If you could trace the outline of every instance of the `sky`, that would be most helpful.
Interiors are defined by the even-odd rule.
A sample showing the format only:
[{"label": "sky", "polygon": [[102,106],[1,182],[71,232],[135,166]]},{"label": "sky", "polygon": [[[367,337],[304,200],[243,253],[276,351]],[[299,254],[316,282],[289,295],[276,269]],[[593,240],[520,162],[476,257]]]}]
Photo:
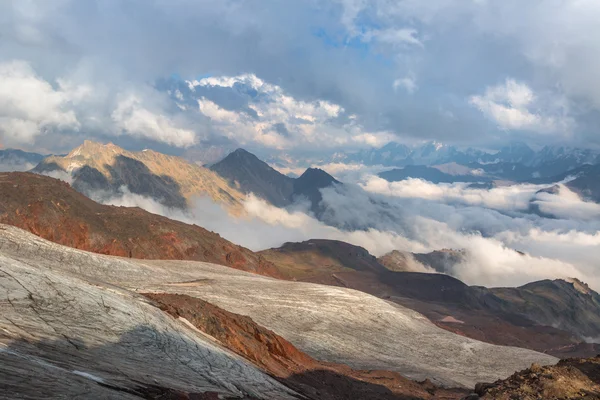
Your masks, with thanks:
[{"label": "sky", "polygon": [[593,0],[336,0],[328,1],[306,0],[0,0],[0,146],[47,153],[62,153],[89,139],[114,142],[130,149],[150,148],[175,154],[221,146],[303,154],[316,151],[348,151],[381,146],[391,141],[411,143],[433,140],[459,145],[493,148],[517,139],[534,145],[557,144],[581,147],[600,147],[597,131],[600,120],[600,27],[600,3]]}]

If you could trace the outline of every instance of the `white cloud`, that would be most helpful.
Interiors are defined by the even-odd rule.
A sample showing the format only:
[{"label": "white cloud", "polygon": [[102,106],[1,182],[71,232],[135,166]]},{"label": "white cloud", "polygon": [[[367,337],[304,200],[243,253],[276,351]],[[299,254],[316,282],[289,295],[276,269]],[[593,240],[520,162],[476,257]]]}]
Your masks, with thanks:
[{"label": "white cloud", "polygon": [[487,117],[497,123],[500,128],[510,130],[526,130],[541,133],[555,133],[569,129],[570,119],[560,114],[551,114],[547,111],[537,110],[538,99],[529,86],[523,83],[519,83],[512,79],[507,79],[504,84],[486,88],[484,96],[474,96],[470,97],[470,103],[481,111]]},{"label": "white cloud", "polygon": [[[433,201],[429,192],[425,191],[417,198],[419,187],[413,186],[415,193],[409,198],[395,196],[392,192],[385,196],[366,192],[351,184],[340,188],[323,190],[323,205],[334,212],[328,215],[328,222],[359,227],[371,226],[366,229],[342,229],[327,225],[306,214],[306,208],[300,205],[288,210],[274,207],[250,194],[244,204],[247,214],[245,218],[235,218],[209,199],[200,198],[188,212],[166,208],[154,200],[129,193],[125,190],[119,195],[107,199],[106,194],[98,199],[113,205],[139,206],[149,211],[189,223],[194,223],[221,234],[225,238],[254,250],[277,247],[288,241],[295,242],[318,238],[338,240],[361,246],[377,256],[396,250],[420,253],[446,248],[465,249],[468,255],[463,262],[455,266],[448,272],[469,284],[493,286],[515,286],[542,279],[575,277],[587,282],[596,290],[600,288],[597,267],[600,245],[600,221],[553,220],[511,210],[522,206],[520,196],[506,192],[495,193],[490,200],[482,193],[477,201],[467,198],[459,202],[460,192],[454,194],[450,205],[447,198],[435,194]],[[506,210],[506,215],[487,208],[489,204]]]},{"label": "white cloud", "polygon": [[369,192],[404,198],[417,198],[443,202],[479,206],[499,210],[527,210],[533,197],[537,191],[547,188],[547,185],[535,185],[531,184],[515,185],[510,185],[489,189],[477,189],[469,188],[469,183],[444,183],[436,184],[420,179],[413,178],[396,182],[390,182],[375,176],[369,176],[361,183],[361,187]]},{"label": "white cloud", "polygon": [[394,46],[404,46],[409,45],[422,47],[424,45],[417,36],[418,32],[414,29],[408,28],[387,28],[389,29],[377,30],[372,30],[362,35],[362,39],[367,42],[376,41],[383,43],[390,44]]},{"label": "white cloud", "polygon": [[51,83],[38,76],[30,65],[23,61],[12,61],[0,63],[0,135],[7,144],[25,144],[32,143],[36,137],[47,130],[56,129],[78,129],[80,124],[72,108],[71,102],[74,98],[74,93],[61,86],[54,88]]},{"label": "white cloud", "polygon": [[583,201],[579,196],[563,184],[560,184],[558,194],[542,192],[537,194],[532,200],[532,204],[537,205],[542,212],[546,214],[552,215],[558,218],[583,220],[600,218],[600,204],[592,202]]},{"label": "white cloud", "polygon": [[258,95],[249,100],[248,106],[256,115],[250,115],[244,111],[234,111],[225,109],[214,102],[204,97],[198,100],[199,109],[201,113],[210,118],[213,127],[224,135],[241,143],[257,142],[267,147],[279,149],[287,149],[300,146],[313,146],[328,147],[360,145],[380,146],[394,139],[390,132],[368,132],[358,123],[355,116],[344,116],[345,110],[340,106],[324,100],[308,101],[298,100],[285,92],[281,87],[266,82],[251,74],[233,77],[221,76],[187,82],[190,88],[203,87],[222,87],[231,88],[236,84],[245,85],[257,91]]},{"label": "white cloud", "polygon": [[409,76],[410,77],[406,77],[397,79],[393,82],[393,86],[394,90],[398,90],[400,88],[404,89],[404,90],[410,94],[414,93],[417,89],[418,87],[414,78]]},{"label": "white cloud", "polygon": [[129,94],[120,100],[111,115],[117,129],[121,130],[129,135],[142,137],[170,144],[179,147],[185,147],[193,145],[196,140],[196,136],[193,130],[178,127],[175,121],[169,116],[153,112],[144,107],[141,99],[137,96],[133,94]]}]

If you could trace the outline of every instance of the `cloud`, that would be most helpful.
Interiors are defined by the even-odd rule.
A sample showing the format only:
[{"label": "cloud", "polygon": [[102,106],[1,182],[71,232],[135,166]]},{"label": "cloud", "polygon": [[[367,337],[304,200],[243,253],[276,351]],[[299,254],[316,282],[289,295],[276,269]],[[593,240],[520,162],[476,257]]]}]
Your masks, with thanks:
[{"label": "cloud", "polygon": [[189,210],[184,211],[163,206],[154,199],[129,192],[126,187],[122,187],[118,193],[95,192],[89,195],[95,200],[110,205],[130,207],[140,207],[150,212],[188,223],[200,225],[206,229],[217,232],[226,239],[255,251],[281,246],[284,242],[297,242],[317,238],[345,241],[365,248],[374,254],[381,255],[398,248],[424,249],[417,243],[412,243],[402,236],[389,232],[371,230],[348,232],[326,225],[307,214],[306,207],[297,206],[295,210],[279,209],[250,194],[244,204],[247,216],[239,218],[233,217],[223,208],[208,198],[201,197],[194,200]]},{"label": "cloud", "polygon": [[28,171],[35,167],[37,165],[26,161],[21,161],[19,162],[0,162],[0,172],[15,172],[15,171],[19,172]]},{"label": "cloud", "polygon": [[536,192],[547,187],[547,185],[524,184],[520,185],[509,185],[487,189],[477,189],[469,188],[469,183],[444,183],[436,184],[423,180],[413,178],[397,182],[390,182],[375,176],[368,176],[361,184],[362,188],[369,192],[404,198],[417,198],[453,204],[459,204],[484,207],[488,209],[524,211],[529,209],[530,203]]},{"label": "cloud", "polygon": [[[270,148],[283,149],[321,147],[332,147],[364,145],[382,146],[395,138],[388,132],[369,132],[356,120],[356,116],[347,114],[341,106],[324,100],[306,101],[296,99],[288,94],[279,86],[265,82],[252,73],[238,76],[215,76],[187,82],[193,93],[200,96],[197,100],[200,112],[210,119],[212,127],[223,135],[235,140],[242,144],[257,143]],[[213,88],[227,88],[239,98],[237,108],[229,109],[204,96],[213,94]],[[228,105],[232,105],[230,96],[229,101]]]},{"label": "cloud", "polygon": [[5,144],[14,145],[33,142],[37,136],[48,130],[57,129],[78,129],[80,124],[72,108],[73,93],[63,87],[56,88],[49,82],[38,76],[30,65],[24,61],[0,62],[0,136]]},{"label": "cloud", "polygon": [[187,147],[193,145],[196,140],[196,135],[192,130],[188,129],[179,128],[174,120],[168,116],[161,114],[157,114],[144,107],[140,98],[135,95],[130,94],[119,101],[111,116],[117,128],[130,135],[143,137],[166,143],[178,147]]},{"label": "cloud", "polygon": [[595,260],[600,254],[598,244],[600,219],[589,219],[587,215],[580,215],[583,219],[549,219],[527,212],[529,201],[536,196],[537,188],[524,185],[492,191],[449,185],[423,185],[423,181],[414,180],[401,187],[391,186],[382,191],[377,178],[370,177],[360,186],[370,189],[377,188],[377,193],[362,191],[361,187],[346,185],[334,189],[328,188],[323,190],[324,220],[330,224],[340,226],[347,230],[370,228],[380,231],[393,232],[406,238],[411,247],[399,250],[415,251],[415,243],[428,252],[443,248],[466,249],[468,256],[464,262],[448,272],[470,284],[478,284],[490,286],[515,286],[539,279],[576,277],[588,282],[596,289],[600,288]]},{"label": "cloud", "polygon": [[407,93],[412,94],[416,91],[418,87],[416,83],[416,80],[412,77],[406,77],[397,79],[393,82],[393,86],[394,90],[396,90],[400,88],[404,89]]},{"label": "cloud", "polygon": [[563,184],[558,184],[558,193],[549,193],[545,192],[537,193],[532,199],[532,204],[538,206],[540,211],[546,214],[565,219],[576,219],[581,220],[600,219],[600,204],[596,203],[583,201],[579,196]]},{"label": "cloud", "polygon": [[410,28],[390,28],[382,30],[371,30],[362,35],[362,40],[367,42],[372,41],[377,41],[383,43],[390,44],[394,46],[405,46],[409,45],[423,47],[423,43],[417,37],[418,32],[414,29]]},{"label": "cloud", "polygon": [[[246,212],[245,218],[234,218],[217,204],[206,198],[197,198],[187,212],[164,207],[155,200],[130,193],[124,188],[119,194],[100,193],[94,198],[108,204],[141,207],[151,212],[189,223],[194,223],[216,232],[232,242],[257,250],[280,246],[287,241],[297,242],[317,238],[339,240],[364,247],[374,255],[380,256],[392,250],[422,253],[445,248],[464,249],[466,256],[462,262],[449,268],[448,273],[472,285],[501,286],[519,286],[535,280],[574,277],[589,283],[596,290],[600,289],[600,282],[597,271],[597,259],[600,255],[600,220],[550,219],[520,211],[525,205],[516,194],[509,191],[501,191],[488,197],[482,193],[476,196],[459,190],[446,197],[438,195],[431,196],[429,187],[419,192],[420,186],[412,186],[413,193],[409,198],[389,192],[382,194],[365,191],[360,186],[347,184],[322,190],[325,212],[321,222],[309,214],[307,205],[298,204],[288,209],[279,209],[250,194],[244,204]],[[529,197],[531,188],[520,187]],[[495,207],[503,211],[492,210],[488,206]]]},{"label": "cloud", "polygon": [[470,97],[470,103],[481,111],[487,117],[498,124],[501,129],[514,130],[527,130],[546,134],[566,131],[572,123],[569,118],[563,115],[546,115],[541,111],[533,111],[538,98],[526,84],[519,83],[512,79],[507,79],[504,84],[486,88],[484,96],[474,96]]}]

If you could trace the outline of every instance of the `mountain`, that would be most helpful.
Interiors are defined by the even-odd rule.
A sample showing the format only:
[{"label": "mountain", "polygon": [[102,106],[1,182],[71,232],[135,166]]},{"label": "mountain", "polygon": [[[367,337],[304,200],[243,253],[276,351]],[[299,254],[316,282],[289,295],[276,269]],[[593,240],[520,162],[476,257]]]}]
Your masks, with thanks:
[{"label": "mountain", "polygon": [[207,196],[216,202],[224,205],[234,212],[240,213],[242,209],[241,203],[245,196],[232,187],[223,179],[209,169],[188,162],[181,158],[167,155],[150,150],[138,152],[129,152],[111,143],[105,145],[85,140],[83,145],[76,148],[64,157],[52,156],[45,159],[36,166],[33,172],[44,174],[66,173],[68,179],[72,179],[72,186],[82,193],[96,197],[111,196],[119,192],[122,186],[132,193],[150,197],[169,207],[186,208],[195,196]]},{"label": "mountain", "polygon": [[[531,292],[528,288],[506,289],[509,293],[517,293],[510,297],[501,289],[489,289],[481,287],[471,287],[448,275],[421,272],[426,271],[446,271],[450,264],[464,258],[462,251],[445,250],[424,254],[407,254],[400,257],[398,252],[377,259],[362,248],[342,242],[323,240],[311,240],[299,243],[286,243],[282,247],[263,251],[258,253],[278,267],[284,277],[289,279],[352,288],[383,298],[422,313],[438,326],[459,334],[496,344],[524,347],[562,356],[590,356],[600,350],[600,345],[588,345],[582,341],[598,328],[597,317],[600,313],[600,305],[596,301],[598,294],[592,292],[582,297],[575,296],[569,286],[556,285],[545,292]],[[523,306],[521,297],[530,298],[528,307]],[[552,320],[565,321],[557,328]],[[567,314],[562,318],[559,313]]]},{"label": "mountain", "polygon": [[319,219],[324,210],[323,206],[321,204],[322,198],[321,189],[333,186],[341,183],[321,169],[315,168],[308,168],[300,177],[295,179],[293,183],[293,200],[308,199],[311,210]]},{"label": "mountain", "polygon": [[[276,334],[313,359],[328,363],[345,364],[354,370],[391,371],[415,379],[453,386],[472,387],[478,382],[502,379],[534,362],[545,365],[555,363],[557,358],[528,350],[483,343],[440,329],[418,313],[359,291],[336,287],[277,280],[214,264],[187,261],[141,260],[94,254],[54,244],[14,227],[2,226],[0,230],[1,259],[0,290],[9,301],[1,301],[0,342],[9,346],[9,352],[0,352],[3,369],[8,365],[25,369],[30,365],[36,365],[35,373],[48,378],[71,378],[73,371],[81,371],[84,377],[96,377],[108,386],[127,387],[136,381],[195,393],[211,391],[233,398],[251,394],[252,398],[281,399],[300,397],[282,381],[277,384],[261,370],[267,364],[276,369],[301,356],[266,330]],[[280,360],[274,366],[268,358],[252,361],[252,355],[262,354],[270,342],[273,356]],[[332,375],[321,369],[292,375],[307,379],[307,373],[329,381]],[[231,358],[231,351],[237,347],[238,351],[247,348],[246,356]],[[180,301],[173,295],[188,296],[202,301]],[[204,301],[238,317],[210,308]],[[313,389],[311,398],[320,399],[319,392]],[[246,329],[255,336],[256,341],[242,332]],[[198,326],[214,333],[209,337]],[[155,304],[169,312],[166,316]],[[302,390],[311,395],[310,387]],[[240,315],[251,318],[255,325]]]},{"label": "mountain", "polygon": [[576,192],[585,199],[600,203],[600,164],[586,166],[573,171],[577,178],[566,183],[565,184],[568,188]]},{"label": "mountain", "polygon": [[294,190],[294,179],[288,177],[280,173],[251,153],[245,150],[240,148],[231,153],[222,160],[210,167],[217,174],[231,182],[244,193],[252,193],[266,200],[270,203],[278,207],[285,207],[291,203]]},{"label": "mountain", "polygon": [[35,167],[39,162],[43,160],[46,156],[40,154],[27,152],[16,149],[7,149],[3,150],[0,150],[0,172],[21,171],[26,171]]},{"label": "mountain", "polygon": [[238,149],[210,168],[225,179],[233,186],[238,187],[243,193],[252,193],[278,207],[286,207],[297,201],[304,199],[309,201],[311,211],[318,217],[322,211],[319,205],[322,199],[321,189],[341,183],[323,170],[316,168],[308,168],[299,178],[291,178],[282,174],[252,154],[243,149]]},{"label": "mountain", "polygon": [[54,242],[76,248],[105,254],[146,259],[171,259],[205,261],[224,265],[270,276],[279,276],[278,271],[269,263],[249,250],[229,242],[218,235],[195,225],[190,225],[147,212],[139,208],[130,208],[101,205],[77,192],[66,183],[50,177],[28,173],[0,173],[0,223],[14,225]]},{"label": "mountain", "polygon": [[467,174],[465,175],[455,174],[451,174],[443,172],[438,168],[419,165],[410,165],[400,169],[394,169],[377,174],[378,176],[390,182],[402,181],[411,178],[422,179],[434,183],[474,182],[488,182],[490,178],[483,176]]},{"label": "mountain", "polygon": [[527,182],[540,178],[550,178],[576,169],[586,165],[600,164],[600,151],[589,149],[572,148],[560,146],[545,146],[537,152],[524,143],[516,142],[508,144],[495,152],[491,152],[470,148],[462,149],[437,142],[429,142],[412,147],[392,142],[381,148],[365,150],[355,153],[336,153],[331,162],[357,163],[367,165],[379,165],[402,168],[412,166],[439,168],[443,172],[452,175],[464,175],[457,178],[439,174],[435,171],[423,168],[410,170],[411,174],[417,174],[423,179],[441,182],[470,182],[468,173],[456,174],[439,167],[446,164],[455,164],[465,166],[470,170],[480,172],[479,176],[488,180],[498,179],[522,182]]},{"label": "mountain", "polygon": [[546,280],[535,282],[516,288],[494,288],[490,290],[494,295],[508,302],[509,306],[503,306],[506,310],[523,315],[541,325],[553,326],[560,329],[572,331],[581,337],[596,338],[600,339],[600,295],[591,289],[584,283],[576,279],[566,280],[560,279],[556,280]]},{"label": "mountain", "polygon": [[[532,183],[541,184],[550,184],[562,181],[567,181],[563,184],[571,190],[580,195],[584,200],[588,200],[596,202],[600,202],[600,164],[593,165],[585,165],[563,173],[549,177],[540,178],[532,180]],[[551,193],[555,192],[557,188],[551,187],[542,190]]]}]

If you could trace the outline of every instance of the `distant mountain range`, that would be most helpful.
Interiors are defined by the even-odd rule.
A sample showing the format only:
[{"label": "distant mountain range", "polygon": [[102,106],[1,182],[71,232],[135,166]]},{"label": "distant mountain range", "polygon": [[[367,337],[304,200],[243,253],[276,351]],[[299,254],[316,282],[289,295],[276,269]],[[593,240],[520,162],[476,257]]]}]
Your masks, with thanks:
[{"label": "distant mountain range", "polygon": [[379,149],[371,149],[353,153],[337,153],[335,159],[339,161],[357,162],[366,165],[380,165],[394,167],[403,167],[409,165],[437,165],[451,163],[455,163],[463,165],[472,164],[496,164],[500,163],[519,164],[529,167],[543,167],[549,176],[587,164],[595,164],[600,163],[600,151],[574,148],[547,146],[536,152],[525,143],[513,143],[503,147],[498,152],[489,152],[473,148],[461,149],[455,146],[446,145],[438,142],[429,142],[416,147],[410,147],[398,143],[392,142]]},{"label": "distant mountain range", "polygon": [[6,149],[4,150],[0,150],[0,172],[17,171],[26,171],[31,169],[44,159],[46,156],[36,153],[26,152],[16,149]]},{"label": "distant mountain range", "polygon": [[414,178],[422,179],[435,183],[451,183],[462,182],[471,183],[473,188],[494,188],[494,181],[522,183],[549,184],[567,180],[566,186],[580,195],[585,200],[600,202],[600,153],[590,150],[547,146],[536,152],[524,144],[516,144],[503,148],[495,154],[486,153],[472,149],[461,151],[452,146],[448,147],[438,144],[430,144],[408,151],[403,145],[391,144],[379,150],[373,150],[366,154],[361,153],[348,158],[348,160],[369,164],[379,164],[398,167],[377,174],[383,179],[393,182]]}]

